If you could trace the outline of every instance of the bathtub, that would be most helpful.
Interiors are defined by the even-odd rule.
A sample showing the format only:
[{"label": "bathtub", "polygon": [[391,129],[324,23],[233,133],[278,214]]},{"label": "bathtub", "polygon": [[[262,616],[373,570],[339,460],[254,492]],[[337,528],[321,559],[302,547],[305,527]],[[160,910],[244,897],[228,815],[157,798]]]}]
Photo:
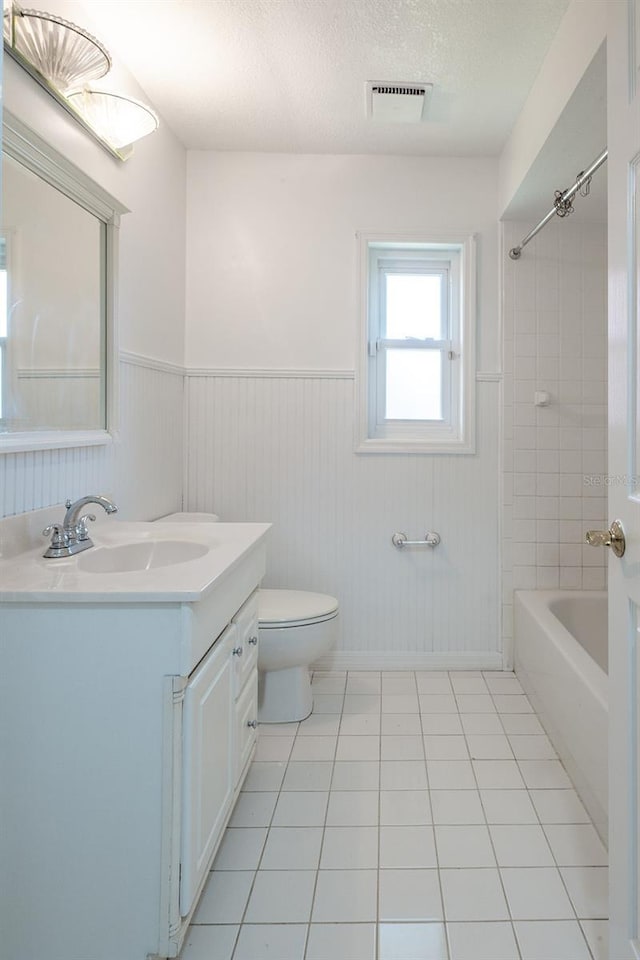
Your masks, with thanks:
[{"label": "bathtub", "polygon": [[568,772],[603,841],[607,843],[608,807],[608,746],[607,597],[605,592],[543,591],[517,591],[514,598],[515,671],[539,718]]}]

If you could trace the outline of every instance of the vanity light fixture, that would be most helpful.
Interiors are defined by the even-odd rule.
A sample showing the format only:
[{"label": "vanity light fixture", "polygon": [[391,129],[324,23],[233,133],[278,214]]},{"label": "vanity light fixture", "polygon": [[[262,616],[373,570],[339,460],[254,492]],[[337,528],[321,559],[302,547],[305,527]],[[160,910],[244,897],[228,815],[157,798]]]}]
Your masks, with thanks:
[{"label": "vanity light fixture", "polygon": [[113,91],[91,89],[90,84],[105,77],[113,65],[109,53],[97,39],[76,24],[42,11],[22,9],[14,0],[3,0],[3,38],[5,51],[28,72],[52,97],[107,149],[121,160],[127,159],[132,153],[131,144],[157,129],[159,124],[158,117],[152,109],[136,100]]}]

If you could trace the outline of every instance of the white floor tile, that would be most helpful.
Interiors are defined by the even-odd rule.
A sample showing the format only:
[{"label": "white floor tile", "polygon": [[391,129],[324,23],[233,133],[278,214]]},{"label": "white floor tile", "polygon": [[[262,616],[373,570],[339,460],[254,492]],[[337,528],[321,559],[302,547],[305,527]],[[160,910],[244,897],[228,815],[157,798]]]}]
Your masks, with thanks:
[{"label": "white floor tile", "polygon": [[346,683],[346,676],[334,676],[318,677],[314,676],[312,682],[312,690],[313,694],[344,694]]},{"label": "white floor tile", "polygon": [[561,867],[560,871],[577,915],[581,919],[606,919],[608,915],[608,867]]},{"label": "white floor tile", "polygon": [[224,835],[213,865],[213,870],[253,870],[257,869],[268,832],[266,828],[228,828]]},{"label": "white floor tile", "polygon": [[498,864],[502,867],[539,867],[554,866],[554,859],[542,829],[539,825],[517,824],[519,825],[492,825],[490,829]]},{"label": "white floor tile", "polygon": [[515,757],[519,760],[550,760],[557,759],[557,754],[548,738],[544,735],[509,735],[509,741]]},{"label": "white floor tile", "polygon": [[395,924],[391,923],[380,923],[379,928],[379,960],[447,960],[448,956],[444,925],[437,923],[414,924],[408,923]]},{"label": "white floor tile", "polygon": [[396,790],[401,789],[416,790],[427,789],[427,776],[426,765],[424,761],[382,761],[380,765],[380,790]]},{"label": "white floor tile", "polygon": [[381,869],[379,877],[379,920],[384,921],[404,921],[427,922],[441,920],[443,916],[439,878],[437,869]]},{"label": "white floor tile", "polygon": [[347,870],[351,869],[360,870],[375,869],[378,865],[378,828],[374,826],[329,827],[325,828],[320,866],[324,870]]},{"label": "white floor tile", "polygon": [[421,868],[431,868],[437,866],[433,830],[432,826],[380,826],[380,869],[396,868],[400,869]]},{"label": "white floor tile", "polygon": [[445,918],[450,921],[460,921],[507,920],[509,916],[498,872],[494,869],[481,868],[483,869],[445,869],[440,871],[445,914]]},{"label": "white floor tile", "polygon": [[511,922],[489,922],[451,923],[447,924],[447,930],[449,939],[451,960],[520,960],[520,958]]},{"label": "white floor tile", "polygon": [[476,789],[476,784],[472,766],[470,761],[449,761],[429,760],[427,766],[429,785],[432,790],[469,789]]},{"label": "white floor tile", "polygon": [[397,694],[387,694],[383,692],[382,697],[381,710],[383,714],[417,714],[419,711],[419,703],[417,693]]},{"label": "white floor tile", "polygon": [[337,749],[335,757],[337,761],[377,761],[380,757],[380,738],[377,736],[371,736],[365,735],[355,736],[341,735],[338,739]]},{"label": "white floor tile", "polygon": [[592,824],[545,824],[544,829],[554,855],[559,866],[600,866],[607,865],[608,861],[607,853]]},{"label": "white floor tile", "polygon": [[478,760],[472,762],[479,789],[520,789],[525,787],[516,762],[512,760]]},{"label": "white floor tile", "polygon": [[497,711],[502,714],[523,714],[532,713],[533,709],[526,696],[522,695],[494,695],[493,698]]},{"label": "white floor tile", "polygon": [[499,716],[495,713],[465,713],[460,716],[465,735],[504,735],[504,731]]},{"label": "white floor tile", "polygon": [[306,960],[375,960],[376,950],[376,931],[375,924],[343,924],[311,923],[309,930],[309,936],[306,955]]},{"label": "white floor tile", "polygon": [[257,873],[245,916],[245,923],[299,923],[308,921],[311,910],[316,872],[312,871],[261,871]]},{"label": "white floor tile", "polygon": [[231,960],[239,928],[237,925],[214,925],[210,926],[191,926],[187,933],[181,955],[181,960]]},{"label": "white floor tile", "polygon": [[378,824],[379,816],[379,793],[375,791],[332,791],[329,795],[329,802],[326,821],[327,826],[374,826]]},{"label": "white floor tile", "polygon": [[403,695],[416,696],[417,690],[415,678],[407,679],[392,678],[382,675],[382,695]]},{"label": "white floor tile", "polygon": [[322,826],[325,821],[329,791],[305,792],[293,792],[284,792],[279,795],[274,814],[273,826]]},{"label": "white floor tile", "polygon": [[416,679],[417,689],[419,694],[432,695],[452,695],[452,687],[448,677],[438,678],[433,678],[430,676],[418,676]]},{"label": "white floor tile", "polygon": [[530,795],[541,823],[589,823],[589,817],[574,789],[548,790],[531,790]]},{"label": "white floor tile", "polygon": [[580,921],[582,929],[592,953],[594,960],[609,960],[608,941],[608,921],[604,920],[589,919]]},{"label": "white floor tile", "polygon": [[243,786],[243,791],[248,792],[266,792],[277,791],[280,789],[287,765],[282,762],[262,762],[260,763],[252,762]]},{"label": "white floor tile", "polygon": [[381,732],[383,736],[422,736],[422,728],[420,720],[420,716],[413,714],[396,714],[386,713],[381,716]]},{"label": "white floor tile", "polygon": [[333,766],[332,762],[312,761],[290,761],[287,768],[282,787],[283,791],[325,791],[329,789]]},{"label": "white floor tile", "polygon": [[343,714],[379,714],[381,710],[381,696],[377,695],[358,695],[346,694],[343,709]]},{"label": "white floor tile", "polygon": [[259,737],[274,736],[283,736],[288,737],[296,735],[300,726],[298,722],[274,723],[268,723],[260,722],[258,729]]},{"label": "white floor tile", "polygon": [[507,737],[503,734],[484,735],[482,734],[467,734],[467,741],[470,755],[472,759],[482,760],[489,759],[513,759],[513,754]]},{"label": "white floor tile", "polygon": [[537,717],[533,714],[513,714],[501,713],[500,719],[504,729],[507,734],[524,735],[540,735],[544,734],[544,730]]},{"label": "white floor tile", "polygon": [[372,676],[354,677],[349,677],[346,689],[347,694],[352,695],[380,695],[381,691],[381,680],[380,675],[370,675]]},{"label": "white floor tile", "polygon": [[443,790],[431,789],[431,795],[432,813],[434,824],[482,824],[486,822],[478,790]]},{"label": "white floor tile", "polygon": [[488,688],[492,694],[505,695],[521,694],[524,692],[519,682],[516,678],[507,678],[489,677],[485,675],[486,683]]},{"label": "white floor tile", "polygon": [[458,714],[458,709],[455,698],[452,694],[419,694],[419,705],[421,713],[443,713]]},{"label": "white floor tile", "polygon": [[490,789],[481,791],[481,798],[488,824],[535,824],[539,821],[527,791],[514,789],[508,790]]},{"label": "white floor tile", "polygon": [[571,788],[572,784],[559,760],[521,760],[519,765],[522,776],[528,788],[535,789]]},{"label": "white floor tile", "polygon": [[461,735],[463,732],[460,716],[456,713],[425,713],[421,713],[422,730],[425,735]]},{"label": "white floor tile", "polygon": [[306,736],[337,736],[339,728],[341,713],[333,714],[313,713],[298,725],[297,737]]},{"label": "white floor tile", "polygon": [[424,825],[432,823],[429,795],[428,791],[397,790],[397,791],[380,791],[380,824],[387,826],[398,825],[402,826],[411,825]]},{"label": "white floor tile", "polygon": [[451,679],[451,684],[456,695],[475,695],[482,694],[487,695],[489,692],[487,685],[482,677],[466,677],[452,674]]},{"label": "white floor tile", "polygon": [[340,694],[319,694],[313,696],[313,714],[339,714],[342,710],[344,697]]},{"label": "white floor tile", "polygon": [[280,960],[303,960],[307,928],[305,924],[278,924],[274,923],[256,924],[247,923],[242,926],[234,955],[234,960],[271,960],[276,957]]},{"label": "white floor tile", "polygon": [[278,797],[278,792],[241,792],[235,805],[229,825],[233,827],[260,827],[269,826],[271,821]]},{"label": "white floor tile", "polygon": [[380,715],[376,714],[363,715],[352,714],[348,715],[343,715],[340,727],[340,735],[380,735],[381,720]]},{"label": "white floor tile", "polygon": [[255,875],[255,871],[212,871],[208,878],[196,911],[192,920],[192,924],[224,924],[241,922]]},{"label": "white floor tile", "polygon": [[371,922],[376,920],[377,904],[377,870],[341,870],[335,871],[319,870],[317,877],[317,884],[312,915],[312,922],[348,923]]},{"label": "white floor tile", "polygon": [[447,735],[449,736],[427,735],[424,738],[424,752],[427,760],[469,760],[466,741],[463,736]]},{"label": "white floor tile", "polygon": [[322,827],[272,827],[267,839],[260,864],[260,870],[317,870],[319,862],[323,833]]},{"label": "white floor tile", "polygon": [[492,697],[488,694],[459,694],[456,697],[460,714],[471,713],[477,714],[490,713],[495,713],[496,709]]},{"label": "white floor tile", "polygon": [[421,736],[387,736],[383,735],[381,739],[381,753],[380,755],[382,760],[424,760],[424,744]]},{"label": "white floor tile", "polygon": [[515,922],[514,925],[521,952],[522,960],[550,960],[550,958],[562,958],[562,960],[590,960],[590,954],[579,924],[573,920],[558,921]]},{"label": "white floor tile", "polygon": [[342,761],[335,763],[331,786],[331,790],[379,790],[380,764],[376,761]]},{"label": "white floor tile", "polygon": [[486,826],[480,825],[459,825],[451,826],[444,825],[435,827],[435,834],[439,868],[462,868],[495,867],[496,861],[493,851],[489,832]]},{"label": "white floor tile", "polygon": [[291,752],[290,759],[294,761],[333,761],[335,754],[337,740],[338,738],[334,736],[315,736],[305,735],[297,738]]},{"label": "white floor tile", "polygon": [[502,868],[501,874],[513,919],[529,920],[566,919],[574,917],[573,909],[566,893],[559,873],[556,868]]}]

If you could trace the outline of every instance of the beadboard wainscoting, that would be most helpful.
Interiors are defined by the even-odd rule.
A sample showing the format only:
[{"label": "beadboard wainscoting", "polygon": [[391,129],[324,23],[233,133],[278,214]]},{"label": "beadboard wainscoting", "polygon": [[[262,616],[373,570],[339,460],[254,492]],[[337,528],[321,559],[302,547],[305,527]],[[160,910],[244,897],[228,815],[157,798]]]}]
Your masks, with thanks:
[{"label": "beadboard wainscoting", "polygon": [[38,509],[89,493],[108,492],[117,502],[123,519],[150,519],[180,508],[183,467],[183,369],[132,354],[121,354],[119,379],[120,407],[119,428],[114,441],[108,445],[48,450],[0,455],[0,515],[6,516]]},{"label": "beadboard wainscoting", "polygon": [[[499,479],[498,428],[501,384],[495,375],[477,376],[477,454],[473,456],[415,455],[364,455],[354,453],[355,376],[349,371],[189,371],[187,377],[187,432],[185,509],[218,513],[225,520],[272,521],[266,586],[327,592],[340,598],[339,644],[321,666],[346,669],[502,668],[499,632]],[[443,537],[438,548],[418,547],[398,549],[391,544],[392,533],[402,531],[412,539],[421,537],[430,529]]]}]

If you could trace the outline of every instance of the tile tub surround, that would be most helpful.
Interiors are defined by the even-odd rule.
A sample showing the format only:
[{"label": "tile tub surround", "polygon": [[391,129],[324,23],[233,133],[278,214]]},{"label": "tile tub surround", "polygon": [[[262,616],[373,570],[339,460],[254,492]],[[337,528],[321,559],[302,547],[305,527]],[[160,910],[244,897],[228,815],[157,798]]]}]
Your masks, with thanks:
[{"label": "tile tub surround", "polygon": [[261,726],[256,755],[188,935],[181,960],[455,960],[546,960],[553,957],[599,960],[606,958],[607,856],[582,805],[516,678],[510,673],[349,673],[314,674],[315,713],[301,723]]}]

